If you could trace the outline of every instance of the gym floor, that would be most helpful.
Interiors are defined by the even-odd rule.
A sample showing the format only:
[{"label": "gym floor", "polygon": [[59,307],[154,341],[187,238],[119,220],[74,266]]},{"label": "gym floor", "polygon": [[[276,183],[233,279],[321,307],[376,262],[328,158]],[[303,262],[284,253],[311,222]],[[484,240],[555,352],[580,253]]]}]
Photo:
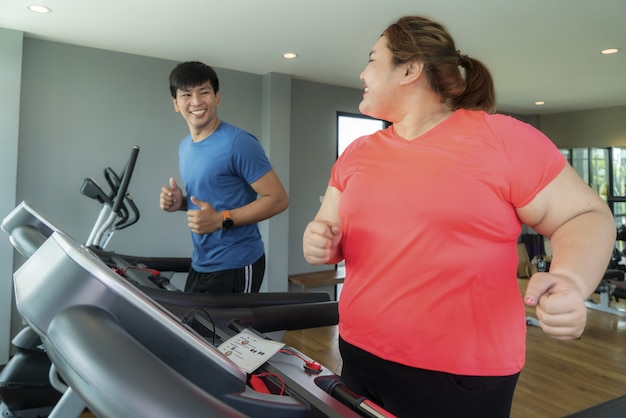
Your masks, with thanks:
[{"label": "gym floor", "polygon": [[[527,336],[527,361],[518,383],[512,407],[511,418],[544,418],[561,417],[626,394],[626,317],[621,317],[588,309],[588,321],[586,330],[581,339],[572,341],[560,341],[547,336],[537,327],[529,326]],[[341,372],[341,360],[337,347],[337,326],[333,326],[286,332],[283,341],[319,362],[337,374]],[[525,290],[528,279],[518,279],[521,293]],[[527,315],[534,316],[533,310],[527,307]],[[626,301],[623,301],[622,307],[626,309]]]}]

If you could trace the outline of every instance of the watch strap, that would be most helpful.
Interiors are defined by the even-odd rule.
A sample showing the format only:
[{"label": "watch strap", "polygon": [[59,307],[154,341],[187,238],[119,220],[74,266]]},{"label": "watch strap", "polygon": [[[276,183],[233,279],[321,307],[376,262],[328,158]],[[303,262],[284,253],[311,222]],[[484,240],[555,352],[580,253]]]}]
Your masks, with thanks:
[{"label": "watch strap", "polygon": [[222,228],[223,230],[227,230],[233,227],[234,226],[234,222],[231,217],[230,212],[229,210],[223,210],[222,213],[223,219],[222,224]]}]

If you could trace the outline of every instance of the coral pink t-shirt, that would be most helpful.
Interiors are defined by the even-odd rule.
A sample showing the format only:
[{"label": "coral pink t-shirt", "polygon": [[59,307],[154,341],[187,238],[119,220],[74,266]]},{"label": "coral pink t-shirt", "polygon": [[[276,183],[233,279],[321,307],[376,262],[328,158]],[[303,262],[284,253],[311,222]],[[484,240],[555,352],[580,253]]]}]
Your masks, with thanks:
[{"label": "coral pink t-shirt", "polygon": [[342,248],[346,263],[346,277],[339,304],[339,334],[348,342],[384,359],[414,367],[465,375],[510,375],[521,371],[525,357],[525,313],[517,281],[517,240],[522,228],[515,209],[526,205],[562,171],[566,161],[554,144],[536,129],[511,117],[476,111],[457,110],[452,116],[418,138],[409,142],[397,136],[393,127],[355,140],[335,163],[329,184],[342,192],[339,211],[344,231]]}]

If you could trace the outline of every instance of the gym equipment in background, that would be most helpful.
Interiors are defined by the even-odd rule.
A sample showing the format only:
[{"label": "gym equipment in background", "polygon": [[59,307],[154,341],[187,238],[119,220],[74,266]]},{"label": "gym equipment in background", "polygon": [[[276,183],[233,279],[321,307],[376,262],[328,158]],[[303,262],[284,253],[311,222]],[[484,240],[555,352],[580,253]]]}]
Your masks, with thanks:
[{"label": "gym equipment in background", "polygon": [[586,300],[586,306],[590,309],[592,309],[622,317],[626,316],[626,309],[613,305],[612,301],[619,302],[620,299],[626,299],[626,283],[625,279],[626,265],[626,258],[621,250],[618,249],[617,242],[626,242],[626,226],[622,225],[617,229],[616,236],[616,244],[608,267],[600,283],[596,289],[595,293],[599,295],[599,301],[597,302],[592,299]]},{"label": "gym equipment in background", "polygon": [[105,248],[109,242],[115,231],[129,227],[139,220],[139,212],[131,196],[128,192],[128,188],[134,169],[140,148],[133,145],[130,157],[123,169],[121,177],[109,167],[105,168],[104,173],[105,178],[111,190],[107,195],[92,178],[85,178],[80,190],[83,195],[98,200],[102,205],[101,210],[88,238],[85,245]]}]

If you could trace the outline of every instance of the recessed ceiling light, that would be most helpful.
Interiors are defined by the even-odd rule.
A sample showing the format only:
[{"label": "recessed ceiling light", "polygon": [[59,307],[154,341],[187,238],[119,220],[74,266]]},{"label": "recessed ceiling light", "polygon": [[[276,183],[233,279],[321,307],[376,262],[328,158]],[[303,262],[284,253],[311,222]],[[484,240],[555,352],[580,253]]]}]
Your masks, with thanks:
[{"label": "recessed ceiling light", "polygon": [[288,52],[283,54],[283,58],[288,59],[293,59],[297,58],[298,55],[295,53]]},{"label": "recessed ceiling light", "polygon": [[29,10],[35,13],[44,14],[50,13],[52,10],[49,8],[43,5],[39,4],[32,4],[28,6],[27,6]]},{"label": "recessed ceiling light", "polygon": [[537,101],[536,100],[535,105],[540,106],[545,105],[545,101]]},{"label": "recessed ceiling light", "polygon": [[601,54],[605,55],[609,55],[617,53],[620,51],[620,48],[609,48],[601,51]]}]

